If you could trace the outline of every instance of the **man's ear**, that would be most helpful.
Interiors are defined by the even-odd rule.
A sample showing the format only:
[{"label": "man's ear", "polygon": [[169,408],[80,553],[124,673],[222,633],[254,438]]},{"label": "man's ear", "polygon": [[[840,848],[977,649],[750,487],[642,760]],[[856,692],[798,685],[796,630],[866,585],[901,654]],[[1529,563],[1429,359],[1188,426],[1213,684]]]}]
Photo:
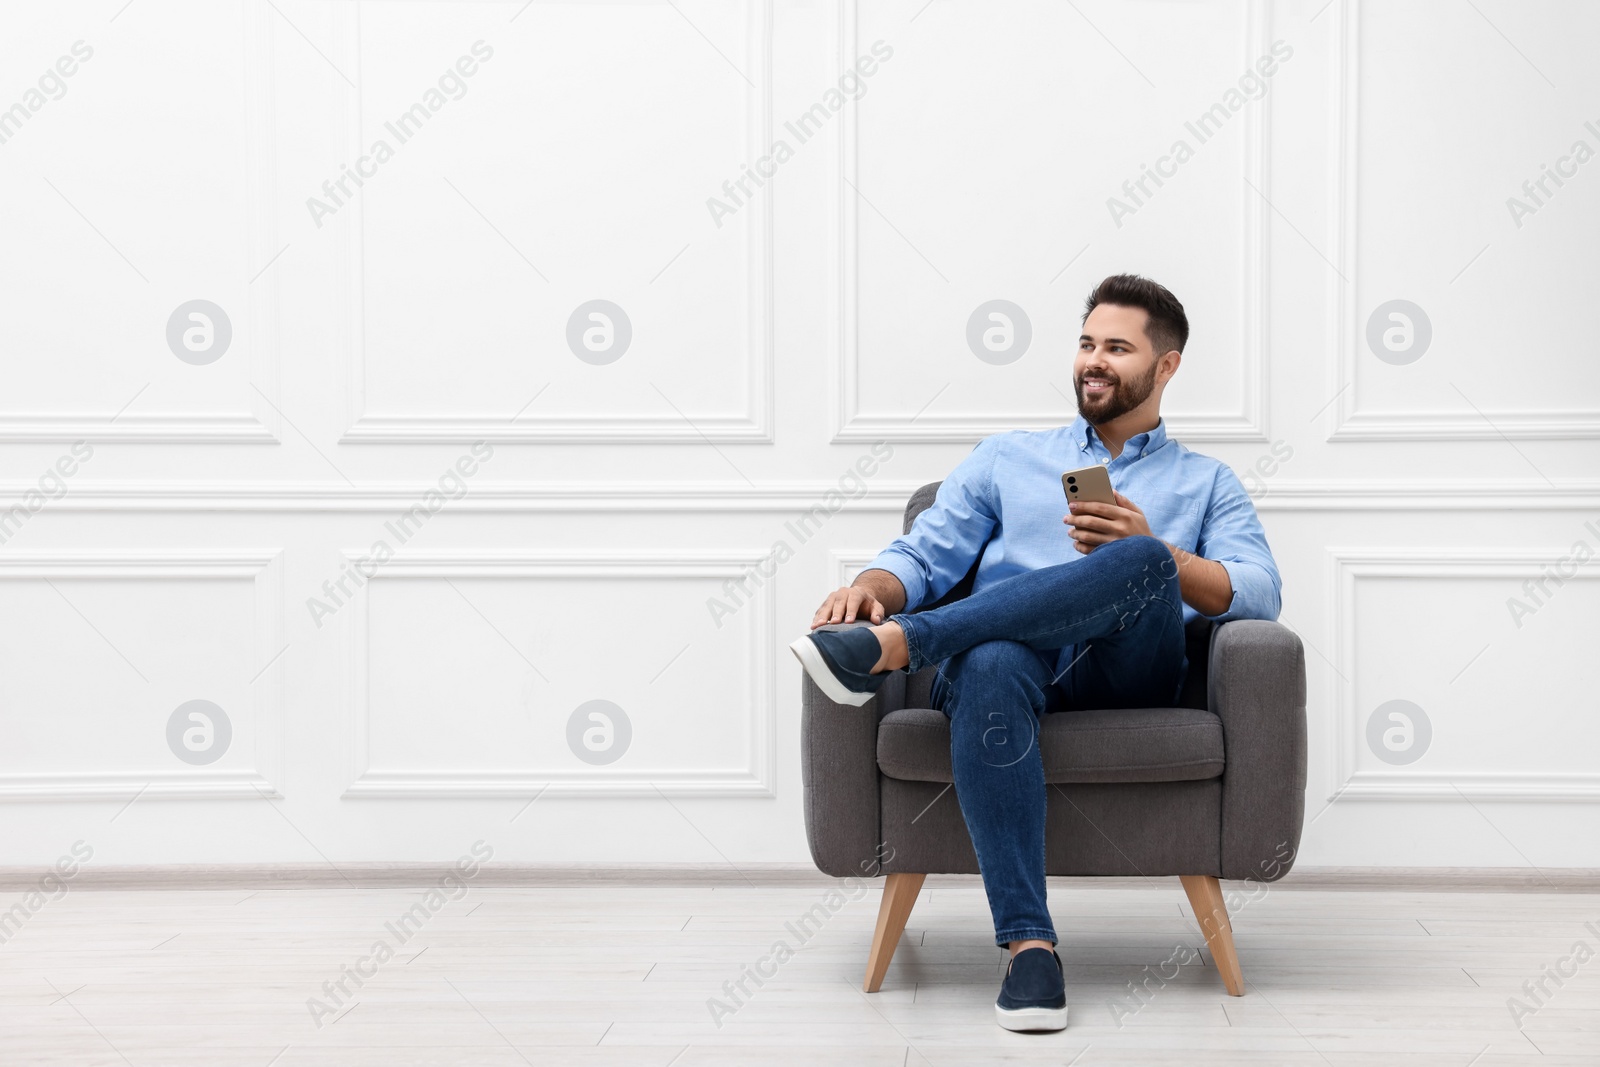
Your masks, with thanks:
[{"label": "man's ear", "polygon": [[1160,358],[1160,362],[1167,365],[1166,375],[1162,376],[1158,366],[1158,376],[1163,382],[1172,379],[1181,363],[1182,355],[1178,350],[1174,349],[1169,351]]}]

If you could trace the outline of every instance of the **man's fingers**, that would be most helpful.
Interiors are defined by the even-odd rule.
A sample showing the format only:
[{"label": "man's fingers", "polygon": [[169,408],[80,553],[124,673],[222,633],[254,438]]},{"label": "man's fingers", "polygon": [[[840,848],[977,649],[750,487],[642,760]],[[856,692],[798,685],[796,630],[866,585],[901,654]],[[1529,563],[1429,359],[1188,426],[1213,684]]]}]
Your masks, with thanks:
[{"label": "man's fingers", "polygon": [[1085,528],[1074,528],[1072,536],[1076,544],[1092,547],[1099,544],[1107,543],[1116,538],[1114,529],[1109,532],[1102,532]]},{"label": "man's fingers", "polygon": [[881,607],[871,595],[865,593],[858,595],[852,595],[849,610],[846,621],[853,621],[864,616],[873,621],[877,621],[875,614]]},{"label": "man's fingers", "polygon": [[831,623],[850,622],[860,619],[870,619],[874,624],[883,620],[883,605],[868,593],[846,587],[829,596],[813,617],[812,628]]},{"label": "man's fingers", "polygon": [[870,606],[875,607],[875,603],[870,596],[858,592],[842,590],[829,597],[814,618],[813,626],[827,624],[853,621]]}]

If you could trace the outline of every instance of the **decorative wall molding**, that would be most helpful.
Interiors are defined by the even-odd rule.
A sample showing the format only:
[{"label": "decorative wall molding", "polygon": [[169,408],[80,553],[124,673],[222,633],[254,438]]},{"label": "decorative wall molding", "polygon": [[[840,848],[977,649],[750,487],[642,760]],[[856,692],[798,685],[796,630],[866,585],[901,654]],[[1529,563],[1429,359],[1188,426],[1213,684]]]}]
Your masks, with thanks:
[{"label": "decorative wall molding", "polygon": [[[249,579],[253,584],[255,641],[251,659],[265,668],[251,683],[255,744],[253,768],[210,766],[175,769],[78,772],[0,772],[0,801],[80,800],[143,796],[149,797],[277,799],[281,797],[274,783],[283,777],[286,718],[279,671],[272,664],[284,644],[282,551],[275,549],[237,551],[145,551],[110,553],[94,551],[0,554],[0,582],[40,578],[163,579],[176,581],[220,578]],[[164,730],[169,707],[150,723],[151,730]]]},{"label": "decorative wall molding", "polygon": [[[511,767],[460,771],[424,767],[378,768],[371,761],[372,712],[367,683],[369,645],[368,593],[355,597],[341,610],[349,615],[346,678],[353,717],[353,779],[343,796],[424,799],[444,798],[533,797],[544,794],[607,797],[705,796],[710,797],[775,797],[776,649],[776,600],[769,585],[758,589],[741,615],[748,632],[747,661],[750,666],[748,691],[738,698],[749,716],[750,741],[747,765],[734,769],[685,768],[650,771],[628,769],[626,759],[609,766],[591,767],[574,762],[570,768],[552,771],[523,770]],[[766,557],[762,552],[688,552],[671,554],[632,552],[544,553],[465,551],[395,558],[383,564],[369,583],[419,578],[518,577],[637,579],[699,577],[740,579]],[[368,557],[369,548],[345,549],[347,564]]]},{"label": "decorative wall molding", "polygon": [[[1400,801],[1474,800],[1561,802],[1600,800],[1600,772],[1522,772],[1444,771],[1405,767],[1379,771],[1356,771],[1363,729],[1361,712],[1354,706],[1354,681],[1358,668],[1353,655],[1356,624],[1354,598],[1357,581],[1389,579],[1537,578],[1548,564],[1569,552],[1571,546],[1554,546],[1544,549],[1500,549],[1330,548],[1329,629],[1333,643],[1328,699],[1333,735],[1327,750],[1334,791],[1331,798]],[[1577,579],[1600,580],[1600,567],[1578,567]]]},{"label": "decorative wall molding", "polygon": [[[861,413],[857,371],[859,364],[859,237],[857,197],[851,185],[859,185],[856,103],[853,99],[841,110],[836,137],[837,173],[832,205],[835,273],[832,283],[832,329],[837,356],[830,366],[830,392],[833,402],[833,443],[879,440],[909,443],[974,443],[988,434],[1013,429],[1041,430],[1056,424],[1048,420],[1006,419],[1003,413],[975,411],[868,416]],[[1270,94],[1259,99],[1244,115],[1243,170],[1260,194],[1241,181],[1239,193],[1244,223],[1240,319],[1243,338],[1239,412],[1174,414],[1167,419],[1172,434],[1188,441],[1262,442],[1267,440],[1269,306],[1269,208],[1265,198],[1270,196]],[[1241,0],[1243,61],[1246,67],[1270,46],[1270,14],[1265,0]],[[857,26],[859,0],[836,0],[836,69],[842,69],[858,55]]]},{"label": "decorative wall molding", "polygon": [[[348,426],[338,443],[518,442],[661,444],[773,443],[775,362],[772,315],[774,276],[771,192],[763,192],[741,210],[746,237],[747,352],[741,364],[750,374],[745,411],[737,415],[687,416],[668,410],[659,415],[553,416],[507,411],[483,415],[375,413],[367,409],[365,319],[365,201],[358,197],[349,205],[339,271],[347,286],[342,344],[348,357]],[[746,90],[745,159],[754,160],[768,153],[772,142],[771,0],[741,4],[745,25],[745,63],[756,88]],[[360,70],[359,3],[337,4],[344,69]],[[362,92],[351,94],[343,125],[344,157],[355,158],[362,143]]]},{"label": "decorative wall molding", "polygon": [[1357,374],[1363,355],[1360,350],[1363,316],[1358,301],[1360,223],[1359,174],[1360,54],[1363,0],[1332,0],[1335,43],[1332,131],[1334,260],[1340,267],[1329,275],[1329,302],[1333,353],[1330,362],[1331,428],[1328,441],[1565,440],[1600,438],[1600,408],[1521,411],[1485,408],[1480,411],[1416,410],[1401,412],[1362,412],[1356,404]]},{"label": "decorative wall molding", "polygon": [[[0,412],[0,444],[84,441],[113,443],[190,444],[278,444],[282,419],[272,404],[252,389],[247,411],[148,413],[135,410],[91,412]],[[275,92],[270,4],[265,0],[243,0],[244,24],[241,65],[244,84],[245,185],[250,206],[245,244],[238,267],[241,279],[248,278],[280,251],[276,221],[274,108]],[[267,396],[281,397],[280,342],[278,315],[278,285],[275,273],[268,270],[247,286],[247,304],[234,332],[235,344],[247,340],[253,368],[251,378]],[[162,345],[162,322],[144,323],[151,331],[145,347]]]},{"label": "decorative wall molding", "polygon": [[[781,512],[827,505],[838,492],[842,511],[901,512],[913,491],[942,477],[936,473],[924,479],[871,482],[860,496],[845,497],[836,481],[814,479],[761,482],[752,487],[733,481],[665,480],[603,483],[557,482],[473,483],[468,494],[447,504],[450,512],[541,512],[634,511],[644,507],[653,512]],[[284,512],[404,512],[437,483],[381,483],[352,487],[326,482],[285,482],[265,484],[147,480],[119,482],[73,482],[66,496],[48,501],[39,512],[201,511]],[[1487,501],[1480,481],[1449,480],[1371,482],[1354,479],[1272,479],[1254,506],[1261,512],[1331,511],[1410,512],[1450,510],[1481,511]],[[1496,488],[1493,498],[1502,505],[1513,501],[1522,510],[1600,511],[1600,480],[1570,481],[1549,485],[1510,482]],[[0,484],[0,522],[37,484],[14,481]]]}]

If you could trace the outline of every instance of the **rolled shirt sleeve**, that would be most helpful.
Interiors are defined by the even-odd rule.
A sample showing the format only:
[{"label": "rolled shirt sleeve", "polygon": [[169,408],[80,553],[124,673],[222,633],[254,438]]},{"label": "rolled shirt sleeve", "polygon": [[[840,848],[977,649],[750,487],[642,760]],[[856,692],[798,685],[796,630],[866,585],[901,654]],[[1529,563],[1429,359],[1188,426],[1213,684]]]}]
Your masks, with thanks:
[{"label": "rolled shirt sleeve", "polygon": [[1000,444],[998,434],[980,440],[969,455],[943,480],[931,505],[916,516],[910,531],[896,539],[863,568],[887,570],[898,578],[906,592],[906,612],[914,611],[924,603],[936,601],[964,577],[998,523],[993,480],[994,461]]},{"label": "rolled shirt sleeve", "polygon": [[1253,502],[1236,474],[1224,464],[1219,464],[1209,506],[1204,519],[1196,554],[1222,564],[1228,573],[1233,591],[1231,603],[1222,614],[1207,617],[1219,622],[1241,619],[1277,620],[1281,605],[1281,578]]}]

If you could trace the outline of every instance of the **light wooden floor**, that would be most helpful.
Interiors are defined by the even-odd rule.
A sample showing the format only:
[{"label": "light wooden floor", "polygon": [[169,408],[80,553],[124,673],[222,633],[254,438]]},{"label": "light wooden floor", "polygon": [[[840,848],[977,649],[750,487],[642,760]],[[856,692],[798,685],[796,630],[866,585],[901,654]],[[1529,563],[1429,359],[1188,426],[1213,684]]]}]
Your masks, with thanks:
[{"label": "light wooden floor", "polygon": [[[1581,941],[1600,954],[1600,894],[1302,890],[1280,882],[1233,915],[1247,988],[1244,998],[1226,997],[1208,958],[1180,964],[1203,944],[1176,879],[1102,887],[1052,881],[1052,905],[1062,936],[1072,1023],[1058,1035],[1011,1035],[992,1022],[1001,964],[978,881],[931,876],[880,994],[863,995],[860,985],[881,882],[871,883],[872,895],[844,906],[788,961],[719,1026],[708,1009],[776,940],[800,943],[787,926],[821,898],[828,883],[798,879],[791,885],[708,884],[661,887],[473,888],[438,911],[324,1026],[316,1026],[306,1002],[389,932],[384,927],[423,895],[421,889],[113,890],[81,888],[43,906],[0,950],[0,1064],[227,1067],[580,1064],[1075,1064],[1196,1064],[1592,1067],[1600,1062],[1600,955],[1585,964],[1518,1028],[1506,1002]],[[1178,951],[1145,1005],[1137,1010],[1127,985],[1159,970]]]}]

